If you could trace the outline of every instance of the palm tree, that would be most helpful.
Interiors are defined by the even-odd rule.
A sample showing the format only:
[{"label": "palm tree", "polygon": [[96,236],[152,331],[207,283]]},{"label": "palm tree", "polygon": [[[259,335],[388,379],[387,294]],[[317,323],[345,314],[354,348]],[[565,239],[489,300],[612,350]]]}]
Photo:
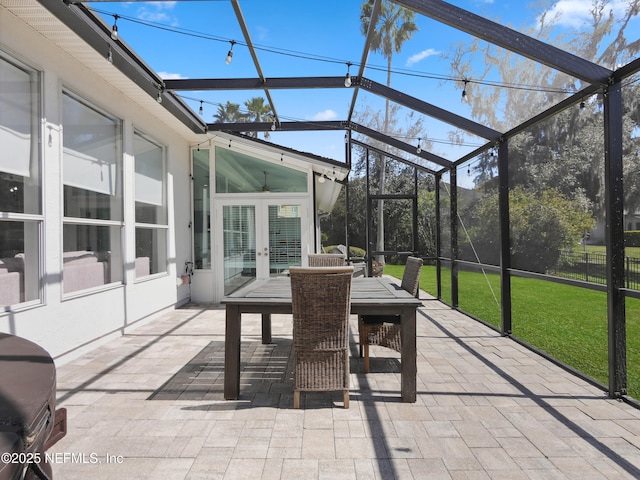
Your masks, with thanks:
[{"label": "palm tree", "polygon": [[[371,39],[371,50],[380,53],[387,59],[387,87],[391,86],[391,71],[393,54],[401,51],[403,43],[411,38],[418,28],[414,21],[415,17],[414,12],[393,3],[389,0],[383,0],[381,6],[374,32]],[[384,200],[378,200],[377,251],[384,251]],[[366,36],[369,30],[373,4],[368,0],[363,0],[361,7],[361,32]],[[384,193],[385,171],[385,160],[382,156],[378,168],[380,194]],[[390,100],[386,98],[384,122],[383,126],[385,134],[389,134]],[[384,256],[380,255],[377,260],[384,265]]]},{"label": "palm tree", "polygon": [[227,101],[225,105],[219,104],[217,112],[214,116],[217,123],[222,123],[243,121],[244,116],[240,111],[240,105],[229,101]]},{"label": "palm tree", "polygon": [[[248,112],[246,115],[246,122],[256,122],[273,121],[273,115],[270,104],[265,104],[265,98],[261,97],[254,97],[249,100],[245,101],[244,104]],[[257,137],[257,132],[249,132],[249,136]],[[265,131],[265,138],[269,138],[269,133]]]}]

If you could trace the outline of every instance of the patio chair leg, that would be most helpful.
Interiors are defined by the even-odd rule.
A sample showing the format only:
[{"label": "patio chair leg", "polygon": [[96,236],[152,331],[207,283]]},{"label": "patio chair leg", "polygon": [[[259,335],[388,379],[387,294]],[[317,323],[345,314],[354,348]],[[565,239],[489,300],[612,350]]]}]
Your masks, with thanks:
[{"label": "patio chair leg", "polygon": [[349,408],[349,390],[343,390],[344,408],[347,409]]},{"label": "patio chair leg", "polygon": [[295,392],[294,390],[293,404],[293,408],[295,409],[299,409],[300,407],[300,392],[301,391],[297,390]]}]

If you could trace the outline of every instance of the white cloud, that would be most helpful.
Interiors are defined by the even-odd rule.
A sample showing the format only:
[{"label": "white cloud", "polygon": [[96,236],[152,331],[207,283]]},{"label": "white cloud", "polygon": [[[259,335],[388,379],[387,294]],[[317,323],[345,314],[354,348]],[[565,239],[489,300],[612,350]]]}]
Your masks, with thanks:
[{"label": "white cloud", "polygon": [[[578,28],[582,26],[585,21],[589,19],[593,4],[593,0],[559,0],[548,13],[547,18],[553,18],[557,17],[558,24],[567,27]],[[613,10],[614,14],[619,15],[625,11],[626,1],[622,0],[611,0],[606,8],[606,12]]]},{"label": "white cloud", "polygon": [[180,79],[185,79],[189,77],[185,77],[178,73],[161,72],[157,72],[159,77],[163,79],[169,80]]},{"label": "white cloud", "polygon": [[327,109],[327,110],[322,111],[315,114],[312,118],[312,120],[317,121],[319,121],[332,120],[337,118],[337,113],[331,109]]},{"label": "white cloud", "polygon": [[428,57],[441,53],[431,48],[418,53],[411,56],[406,62],[406,66],[411,66],[423,60]]},{"label": "white cloud", "polygon": [[144,3],[143,6],[139,7],[137,12],[137,16],[139,19],[151,22],[168,24],[172,26],[177,26],[178,22],[177,18],[169,13],[175,7],[176,3],[175,1]]}]

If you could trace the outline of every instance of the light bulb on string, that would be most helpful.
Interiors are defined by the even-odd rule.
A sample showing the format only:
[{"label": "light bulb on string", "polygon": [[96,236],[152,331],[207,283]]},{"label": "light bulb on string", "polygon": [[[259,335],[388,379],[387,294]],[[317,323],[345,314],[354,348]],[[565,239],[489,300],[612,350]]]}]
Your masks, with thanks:
[{"label": "light bulb on string", "polygon": [[416,153],[419,154],[422,152],[421,143],[421,138],[418,138],[418,144],[416,149]]},{"label": "light bulb on string", "polygon": [[345,77],[344,84],[345,87],[351,87],[352,83],[351,77],[350,74],[350,66],[353,65],[349,62],[347,62],[347,65],[348,69]]},{"label": "light bulb on string", "polygon": [[271,128],[271,131],[275,131],[277,127],[276,125],[276,121],[274,119],[270,128]]},{"label": "light bulb on string", "polygon": [[114,23],[112,27],[111,34],[111,39],[115,41],[117,41],[119,37],[117,23],[119,17],[116,13],[116,15],[114,15]]},{"label": "light bulb on string", "polygon": [[203,114],[203,100],[200,100],[199,115],[202,116]]},{"label": "light bulb on string", "polygon": [[468,95],[467,92],[467,88],[468,80],[464,80],[464,87],[462,93],[461,101],[464,103],[468,103],[469,101]]},{"label": "light bulb on string", "polygon": [[230,50],[228,52],[225,62],[227,64],[231,64],[233,56],[233,46],[234,46],[236,42],[233,40],[230,41],[231,46]]},{"label": "light bulb on string", "polygon": [[163,90],[162,87],[159,87],[158,93],[156,98],[157,102],[157,103],[161,104],[163,100],[162,94]]}]

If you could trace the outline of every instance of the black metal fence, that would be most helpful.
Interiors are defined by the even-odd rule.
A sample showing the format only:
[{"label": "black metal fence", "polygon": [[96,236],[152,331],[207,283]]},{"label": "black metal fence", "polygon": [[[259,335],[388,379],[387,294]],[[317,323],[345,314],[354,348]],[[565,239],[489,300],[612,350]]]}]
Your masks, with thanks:
[{"label": "black metal fence", "polygon": [[[561,251],[556,266],[548,273],[561,277],[595,283],[606,284],[606,255],[601,253]],[[640,258],[625,256],[625,286],[630,289],[640,290]]]}]

